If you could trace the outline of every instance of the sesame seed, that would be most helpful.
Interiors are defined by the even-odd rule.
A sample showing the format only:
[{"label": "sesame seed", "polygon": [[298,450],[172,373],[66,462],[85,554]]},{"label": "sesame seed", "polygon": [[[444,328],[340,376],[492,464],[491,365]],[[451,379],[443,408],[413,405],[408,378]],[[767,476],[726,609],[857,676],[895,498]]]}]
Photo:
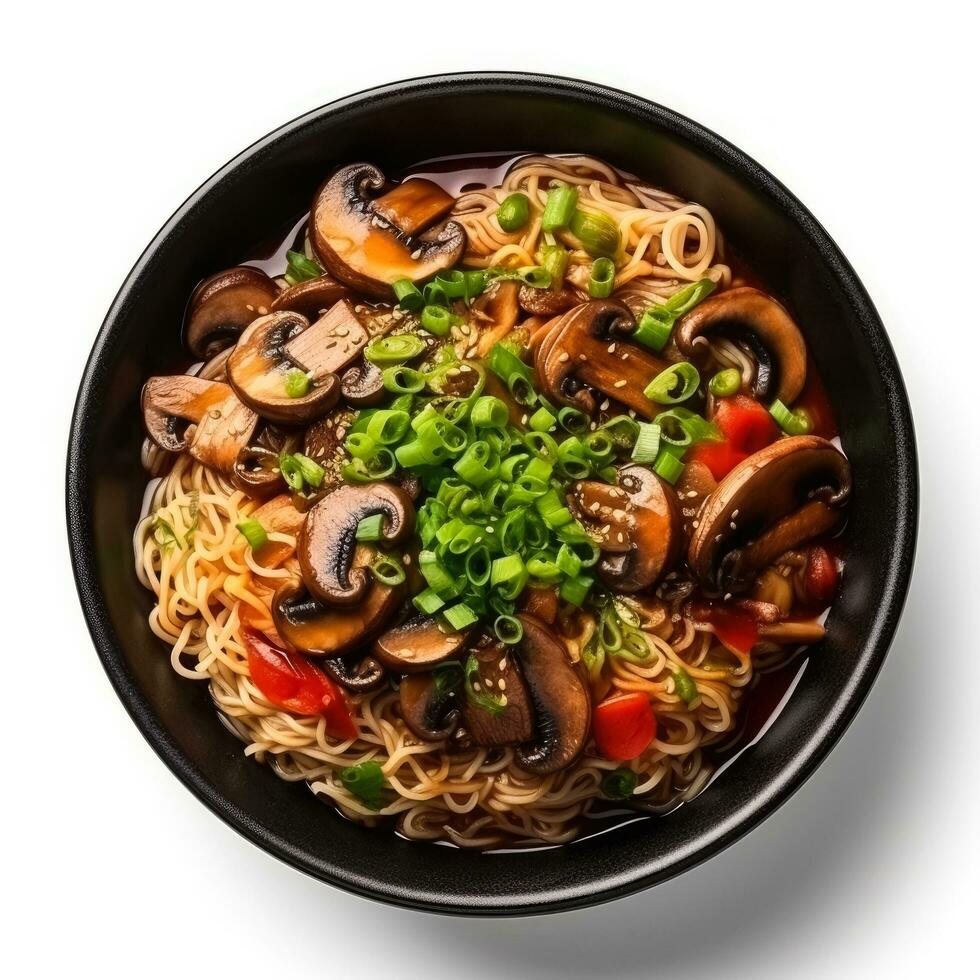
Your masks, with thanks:
[{"label": "sesame seed", "polygon": [[498,664],[498,669],[502,672],[506,670],[507,664],[507,657],[502,657]]},{"label": "sesame seed", "polygon": [[731,514],[733,520],[737,517],[739,513],[739,509],[735,509],[732,513],[732,516]]},{"label": "sesame seed", "polygon": [[568,352],[563,352],[559,355],[558,360],[563,363],[566,362],[571,358]]},{"label": "sesame seed", "polygon": [[616,342],[612,342],[607,349],[607,352],[611,354],[615,353],[616,347]]},{"label": "sesame seed", "polygon": [[422,250],[420,248],[412,252],[410,256],[412,260],[417,260],[420,258]]},{"label": "sesame seed", "polygon": [[714,539],[716,543],[721,541],[723,536],[722,534],[717,534]]},{"label": "sesame seed", "polygon": [[628,351],[621,354],[620,359],[624,361],[630,360],[629,359],[630,355]]},{"label": "sesame seed", "polygon": [[610,531],[612,525],[606,524],[600,530],[600,534],[605,535]]},{"label": "sesame seed", "polygon": [[579,354],[579,359],[580,361],[585,362],[589,359],[587,357],[584,353],[580,353],[582,354]]},{"label": "sesame seed", "polygon": [[698,496],[698,492],[694,490],[690,490],[692,491],[688,491],[686,495],[688,499],[692,499]]},{"label": "sesame seed", "polygon": [[506,690],[506,680],[502,677],[498,679],[498,688],[502,691]]},{"label": "sesame seed", "polygon": [[729,526],[731,530],[736,530],[736,524],[734,521],[730,522]]},{"label": "sesame seed", "polygon": [[618,542],[621,543],[624,541],[624,536],[622,532],[617,532],[617,533],[616,537]]},{"label": "sesame seed", "polygon": [[696,520],[692,522],[692,527],[696,530],[699,526],[699,522]]},{"label": "sesame seed", "polygon": [[627,382],[625,379],[620,379],[614,383],[614,387],[618,389],[626,386]]},{"label": "sesame seed", "polygon": [[246,304],[246,309],[251,312],[255,312],[255,308],[253,304]]},{"label": "sesame seed", "polygon": [[600,411],[604,411],[608,409],[610,405],[609,399],[604,399],[599,406]]},{"label": "sesame seed", "polygon": [[500,702],[501,706],[506,707],[508,703],[508,700],[506,695],[505,694],[500,696]]},{"label": "sesame seed", "polygon": [[724,601],[729,601],[732,597],[732,592],[728,592],[724,594]]}]

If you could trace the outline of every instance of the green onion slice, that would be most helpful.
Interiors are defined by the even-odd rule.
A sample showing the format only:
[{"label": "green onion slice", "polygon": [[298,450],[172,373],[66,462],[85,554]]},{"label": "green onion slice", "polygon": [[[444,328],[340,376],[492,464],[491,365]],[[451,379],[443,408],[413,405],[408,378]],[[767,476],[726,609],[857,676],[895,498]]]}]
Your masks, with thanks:
[{"label": "green onion slice", "polygon": [[262,524],[257,520],[253,518],[249,518],[235,525],[237,530],[244,536],[249,546],[255,551],[262,547],[268,540],[268,536],[266,531]]},{"label": "green onion slice", "polygon": [[286,394],[289,398],[300,398],[304,396],[309,392],[311,385],[311,380],[306,373],[301,370],[295,368],[288,371],[284,380],[284,386]]},{"label": "green onion slice", "polygon": [[364,357],[370,362],[378,366],[383,367],[399,364],[409,361],[424,352],[426,346],[425,342],[421,337],[411,334],[397,334],[374,338],[364,349]]},{"label": "green onion slice", "polygon": [[396,300],[401,308],[414,313],[420,312],[424,304],[422,293],[411,280],[404,278],[393,283],[392,287]]},{"label": "green onion slice", "polygon": [[371,810],[380,811],[384,805],[385,789],[387,785],[381,766],[378,762],[372,760],[345,768],[340,772],[341,783],[351,794],[355,796]]},{"label": "green onion slice", "polygon": [[377,555],[368,568],[374,577],[380,584],[392,587],[402,584],[406,579],[406,572],[400,561],[393,556],[381,553]]},{"label": "green onion slice", "polygon": [[771,415],[783,431],[790,435],[805,435],[812,430],[812,421],[809,415],[804,409],[791,410],[777,398],[769,409]]},{"label": "green onion slice", "polygon": [[578,189],[561,182],[554,182],[548,193],[544,210],[541,221],[542,230],[546,232],[553,232],[567,227],[571,221],[576,209],[578,198]]},{"label": "green onion slice", "polygon": [[528,196],[522,193],[513,193],[504,199],[498,207],[496,215],[501,229],[508,233],[518,231],[528,223],[530,211],[530,202]]},{"label": "green onion slice", "polygon": [[323,271],[317,263],[307,257],[304,253],[290,250],[286,252],[287,268],[284,277],[291,287],[301,282],[316,278],[322,275]]},{"label": "green onion slice", "polygon": [[697,687],[694,681],[686,670],[682,668],[677,668],[673,673],[675,685],[675,689],[678,695],[689,705],[699,697]]},{"label": "green onion slice", "polygon": [[595,298],[605,298],[611,295],[614,287],[616,270],[613,260],[603,257],[595,260],[592,267],[588,288],[589,295]]},{"label": "green onion slice", "polygon": [[659,424],[642,422],[639,426],[640,430],[639,435],[631,453],[632,458],[636,463],[647,464],[654,463],[659,453],[661,433],[661,428]]},{"label": "green onion slice", "polygon": [[611,257],[616,255],[620,246],[620,234],[617,222],[607,214],[596,212],[587,212],[577,209],[569,222],[569,230],[580,242],[584,250],[592,257]]},{"label": "green onion slice", "polygon": [[638,782],[637,774],[626,768],[619,768],[606,773],[602,779],[601,790],[605,797],[612,800],[626,800],[633,796]]},{"label": "green onion slice", "polygon": [[359,541],[376,542],[382,540],[384,536],[384,514],[374,514],[364,518],[358,523],[355,534],[355,538]]},{"label": "green onion slice", "polygon": [[655,377],[644,390],[644,395],[649,399],[660,404],[669,405],[677,404],[690,398],[697,390],[700,383],[700,376],[698,370],[691,362],[683,361],[671,365]]},{"label": "green onion slice", "polygon": [[420,318],[421,326],[429,332],[437,336],[445,336],[449,334],[453,320],[452,315],[449,310],[444,307],[435,305],[428,305],[423,308]]}]

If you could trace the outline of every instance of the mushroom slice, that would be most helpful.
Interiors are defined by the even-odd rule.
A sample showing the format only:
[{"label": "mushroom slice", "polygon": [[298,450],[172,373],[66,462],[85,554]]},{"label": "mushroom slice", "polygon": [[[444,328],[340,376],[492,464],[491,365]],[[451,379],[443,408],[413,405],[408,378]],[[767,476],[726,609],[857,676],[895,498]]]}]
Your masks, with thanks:
[{"label": "mushroom slice", "polygon": [[383,633],[374,643],[373,652],[382,663],[391,670],[405,674],[429,670],[436,665],[459,654],[466,645],[469,631],[443,632],[434,618],[419,615],[415,616]]},{"label": "mushroom slice", "polygon": [[631,464],[618,470],[618,488],[594,481],[582,481],[573,486],[571,492],[572,501],[583,522],[592,529],[603,555],[598,567],[599,574],[605,583],[619,592],[634,593],[651,588],[676,561],[680,553],[682,538],[682,518],[677,496],[673,489],[646,467]]},{"label": "mushroom slice", "polygon": [[240,265],[204,279],[195,289],[188,304],[184,328],[184,338],[187,345],[196,356],[208,359],[234,343],[236,339],[253,320],[268,313],[272,308],[279,291],[274,281],[259,269]]},{"label": "mushroom slice", "polygon": [[253,497],[263,499],[285,491],[287,486],[279,468],[280,455],[284,452],[292,452],[298,442],[298,437],[280,428],[270,425],[261,429],[257,437],[239,452],[231,473],[232,483],[239,489]]},{"label": "mushroom slice", "polygon": [[462,688],[463,670],[454,669],[402,677],[399,687],[399,700],[402,716],[406,724],[415,735],[424,741],[439,741],[449,737],[456,728],[459,720],[458,696]]},{"label": "mushroom slice", "polygon": [[313,598],[330,606],[351,606],[361,602],[368,593],[372,580],[369,571],[363,566],[353,567],[357,528],[360,521],[370,515],[381,514],[385,517],[381,544],[391,546],[410,535],[414,526],[414,509],[409,495],[397,485],[379,482],[362,486],[342,485],[320,498],[309,511],[298,544],[298,555],[303,579]]},{"label": "mushroom slice", "polygon": [[520,646],[522,670],[534,705],[536,722],[536,739],[520,746],[516,753],[517,764],[523,769],[534,774],[545,775],[561,770],[576,760],[583,750],[590,730],[591,716],[591,697],[583,678],[569,660],[562,642],[542,623],[534,617],[525,613],[518,616],[524,631]]},{"label": "mushroom slice", "polygon": [[738,287],[706,299],[682,318],[675,331],[677,348],[687,357],[696,357],[699,339],[713,332],[745,333],[757,360],[758,367],[752,393],[758,398],[778,399],[788,405],[796,400],[803,388],[806,377],[806,348],[801,332],[787,311],[772,297],[752,287]]},{"label": "mushroom slice", "polygon": [[835,527],[841,519],[841,511],[850,494],[851,481],[850,466],[845,456],[828,441],[814,435],[782,438],[739,463],[706,499],[689,545],[688,564],[705,587],[738,593],[749,587],[758,571],[792,548]]},{"label": "mushroom slice", "polygon": [[565,312],[582,302],[582,298],[577,291],[567,286],[563,286],[558,289],[553,288],[543,289],[522,285],[519,290],[518,299],[520,308],[526,312],[531,314],[550,318]]},{"label": "mushroom slice", "polygon": [[385,669],[372,657],[367,656],[351,666],[343,657],[327,658],[321,661],[320,665],[331,678],[351,692],[362,693],[375,690],[384,684],[386,677]]},{"label": "mushroom slice", "polygon": [[[259,522],[267,532],[275,532],[295,536],[299,534],[305,520],[305,514],[295,508],[291,495],[283,493],[264,502],[254,511],[249,516]],[[293,555],[294,551],[293,547],[286,543],[269,541],[263,548],[262,557],[263,564],[269,567],[275,567]]]},{"label": "mushroom slice", "polygon": [[816,620],[788,619],[773,623],[763,623],[758,626],[759,639],[779,644],[796,644],[807,645],[819,642],[825,637],[826,633],[825,627]]},{"label": "mushroom slice", "polygon": [[[340,394],[340,382],[337,374],[355,360],[370,338],[347,300],[340,300],[322,317],[312,325],[300,314],[282,311],[258,319],[243,333],[228,362],[228,380],[244,401],[265,417],[286,424],[305,423],[329,411],[336,403]],[[286,389],[287,373],[296,370],[304,372],[310,380],[310,389],[301,396],[291,398]]]},{"label": "mushroom slice", "polygon": [[[520,284],[513,280],[499,280],[494,283],[472,303],[469,312],[470,324],[478,330],[477,355],[482,358],[488,356],[493,346],[509,334],[517,324],[520,312],[517,299]],[[466,342],[467,347],[471,342],[471,338],[467,337]]]},{"label": "mushroom slice", "polygon": [[345,459],[344,440],[354,419],[354,413],[350,410],[338,407],[333,411],[310,425],[304,433],[303,453],[323,467],[326,473],[321,489],[329,490],[342,482],[339,471]]},{"label": "mushroom slice", "polygon": [[526,685],[514,657],[505,645],[482,635],[476,647],[468,654],[476,660],[477,674],[466,682],[474,684],[475,690],[500,703],[503,707],[493,710],[484,706],[467,692],[463,710],[463,723],[475,744],[486,747],[516,745],[527,742],[534,737],[533,710]]},{"label": "mushroom slice", "polygon": [[[186,449],[203,464],[226,473],[231,472],[239,453],[248,443],[259,421],[258,416],[240,401],[228,384],[187,375],[151,377],[143,387],[141,405],[147,431],[151,439],[161,448],[171,452],[181,452]],[[187,436],[188,423],[194,423],[196,428],[189,444]]]},{"label": "mushroom slice", "polygon": [[361,407],[375,406],[385,399],[386,392],[383,382],[383,374],[381,368],[363,358],[345,371],[341,378],[341,393],[345,401],[352,406]]},{"label": "mushroom slice", "polygon": [[355,608],[336,609],[327,607],[313,599],[300,583],[289,581],[277,589],[272,602],[273,621],[280,637],[292,648],[312,656],[334,658],[347,654],[369,642],[382,630],[397,610],[404,596],[403,586],[391,587],[375,582],[367,592],[363,602]]},{"label": "mushroom slice", "polygon": [[643,394],[646,384],[669,365],[625,338],[636,327],[633,315],[625,305],[614,300],[596,300],[577,306],[555,321],[539,345],[536,338],[535,367],[541,392],[552,401],[577,408],[593,418],[596,412],[596,400],[588,386],[634,410],[637,414],[649,419],[660,409]]},{"label": "mushroom slice", "polygon": [[311,212],[310,235],[314,250],[322,263],[334,277],[362,293],[388,299],[392,296],[391,284],[400,279],[422,280],[454,265],[463,253],[467,234],[459,223],[449,220],[434,225],[451,210],[455,200],[430,181],[416,178],[399,185],[382,197],[372,198],[368,192],[381,190],[385,184],[384,174],[371,164],[360,163],[339,168],[317,192]]},{"label": "mushroom slice", "polygon": [[315,320],[341,300],[349,297],[350,293],[348,288],[327,274],[300,282],[282,291],[272,302],[270,308],[270,312],[289,311],[301,314],[310,320]]}]

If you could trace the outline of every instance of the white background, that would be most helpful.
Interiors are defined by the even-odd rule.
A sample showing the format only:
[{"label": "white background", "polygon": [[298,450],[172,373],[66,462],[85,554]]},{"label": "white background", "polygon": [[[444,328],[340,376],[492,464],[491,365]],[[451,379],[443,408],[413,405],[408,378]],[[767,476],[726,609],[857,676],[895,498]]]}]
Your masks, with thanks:
[{"label": "white background", "polygon": [[[975,936],[978,794],[975,611],[977,463],[977,289],[976,28],[963,20],[968,5],[934,2],[906,12],[899,4],[654,4],[406,4],[381,14],[376,3],[134,3],[7,6],[0,59],[3,132],[2,230],[4,309],[2,572],[4,783],[2,969],[10,977],[92,974],[108,977],[389,974],[400,977],[842,977],[942,975],[959,960],[964,975]],[[758,159],[805,201],[850,258],[877,304],[904,369],[918,428],[923,492],[917,567],[905,618],[883,673],[863,711],[829,761],[780,812],[736,846],[678,880],[610,906],[534,920],[462,921],[380,907],[309,880],[246,843],[198,804],[154,756],[123,711],[98,665],[76,602],[66,551],[61,484],[69,415],[84,360],[117,287],[152,234],[199,182],[257,137],[311,107],[375,84],[444,69],[531,69],[592,79],[646,95],[706,124]]]}]

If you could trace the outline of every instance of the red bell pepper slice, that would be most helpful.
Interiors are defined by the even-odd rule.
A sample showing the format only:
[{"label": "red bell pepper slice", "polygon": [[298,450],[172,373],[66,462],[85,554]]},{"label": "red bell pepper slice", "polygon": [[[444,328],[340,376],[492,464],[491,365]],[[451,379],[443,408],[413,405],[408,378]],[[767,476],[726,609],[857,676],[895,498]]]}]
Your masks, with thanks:
[{"label": "red bell pepper slice", "polygon": [[334,682],[307,658],[301,654],[289,652],[273,645],[261,632],[247,626],[240,631],[246,647],[249,670],[252,679],[266,698],[278,707],[301,716],[324,716],[327,732],[336,738],[351,739],[356,737],[357,730],[342,692]]},{"label": "red bell pepper slice", "polygon": [[739,394],[728,398],[720,399],[712,420],[724,437],[722,441],[709,441],[700,443],[691,450],[688,461],[698,461],[707,466],[716,480],[720,480],[739,463],[749,456],[773,442],[778,434],[778,429],[768,410],[750,397]]},{"label": "red bell pepper slice", "polygon": [[597,748],[605,758],[616,761],[626,761],[636,758],[649,746],[656,734],[656,719],[647,696],[638,691],[613,697],[600,703],[595,709],[593,717],[593,733]]}]

